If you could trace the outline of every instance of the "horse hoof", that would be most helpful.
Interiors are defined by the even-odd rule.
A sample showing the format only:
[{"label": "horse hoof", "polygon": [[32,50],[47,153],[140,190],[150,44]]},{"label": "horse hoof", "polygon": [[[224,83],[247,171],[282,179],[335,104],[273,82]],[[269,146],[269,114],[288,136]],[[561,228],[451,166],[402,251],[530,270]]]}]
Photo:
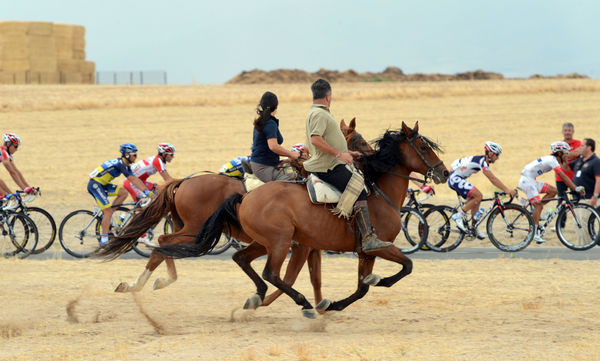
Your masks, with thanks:
[{"label": "horse hoof", "polygon": [[317,315],[316,314],[315,310],[312,308],[308,309],[302,309],[302,313],[304,317],[311,319],[315,319]]},{"label": "horse hoof", "polygon": [[157,290],[163,288],[161,285],[160,280],[161,279],[156,279],[153,285],[153,290]]},{"label": "horse hoof", "polygon": [[363,279],[363,283],[368,285],[375,286],[381,281],[381,277],[375,274],[370,274]]},{"label": "horse hoof", "polygon": [[248,298],[243,307],[243,309],[256,309],[262,304],[262,300],[260,296],[258,294],[254,294],[252,297]]},{"label": "horse hoof", "polygon": [[122,282],[116,287],[117,288],[113,291],[116,292],[122,293],[127,291],[128,287],[127,283],[123,282]]},{"label": "horse hoof", "polygon": [[324,299],[316,305],[316,309],[321,312],[327,311],[327,309],[331,306],[332,302],[332,301],[325,299]]}]

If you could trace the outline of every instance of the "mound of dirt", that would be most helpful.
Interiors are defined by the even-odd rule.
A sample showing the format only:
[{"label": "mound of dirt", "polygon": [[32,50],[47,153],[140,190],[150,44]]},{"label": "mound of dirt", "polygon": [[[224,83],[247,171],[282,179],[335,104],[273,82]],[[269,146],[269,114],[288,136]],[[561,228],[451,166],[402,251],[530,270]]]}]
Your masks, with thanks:
[{"label": "mound of dirt", "polygon": [[454,74],[455,75],[443,74],[424,74],[420,73],[412,74],[405,74],[399,67],[388,67],[382,72],[371,72],[359,73],[351,69],[343,72],[335,70],[321,69],[316,72],[312,73],[296,69],[279,69],[271,71],[265,71],[257,69],[242,72],[226,83],[233,84],[281,83],[301,83],[312,82],[318,78],[322,78],[332,82],[372,82],[395,81],[438,81],[461,80],[477,80],[504,79],[503,74],[479,70]]}]

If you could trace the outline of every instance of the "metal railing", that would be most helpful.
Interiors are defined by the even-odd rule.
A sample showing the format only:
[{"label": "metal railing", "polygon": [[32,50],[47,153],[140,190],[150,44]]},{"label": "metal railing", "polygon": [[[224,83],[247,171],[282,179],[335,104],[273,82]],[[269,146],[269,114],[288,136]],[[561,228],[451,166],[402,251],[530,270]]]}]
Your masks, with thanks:
[{"label": "metal railing", "polygon": [[155,71],[96,71],[95,82],[97,84],[106,85],[110,84],[117,85],[142,85],[149,84],[164,85],[168,84],[167,79],[167,71],[157,70]]}]

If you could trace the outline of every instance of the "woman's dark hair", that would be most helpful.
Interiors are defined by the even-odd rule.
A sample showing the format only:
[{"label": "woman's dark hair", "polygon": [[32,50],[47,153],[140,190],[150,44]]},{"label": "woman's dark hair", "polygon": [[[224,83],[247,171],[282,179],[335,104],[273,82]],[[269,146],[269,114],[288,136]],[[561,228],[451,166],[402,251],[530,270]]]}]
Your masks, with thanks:
[{"label": "woman's dark hair", "polygon": [[257,108],[257,112],[258,116],[254,121],[254,128],[261,133],[266,123],[271,117],[273,112],[277,109],[278,105],[278,101],[277,97],[274,93],[267,91],[263,95]]}]

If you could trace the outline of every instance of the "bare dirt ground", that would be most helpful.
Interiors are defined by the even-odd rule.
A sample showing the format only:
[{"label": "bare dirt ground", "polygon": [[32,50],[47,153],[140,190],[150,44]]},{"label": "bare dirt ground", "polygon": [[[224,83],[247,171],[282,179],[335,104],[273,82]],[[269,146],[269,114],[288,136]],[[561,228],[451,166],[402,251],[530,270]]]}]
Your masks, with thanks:
[{"label": "bare dirt ground", "polygon": [[[164,266],[159,267],[144,290],[136,296],[112,292],[120,281],[133,282],[143,270],[144,260],[119,260],[111,262],[61,260],[58,243],[51,249],[57,260],[0,260],[0,359],[5,360],[359,360],[546,360],[599,359],[600,349],[597,272],[600,261],[523,260],[506,257],[490,260],[416,260],[413,273],[388,290],[376,288],[345,311],[308,320],[302,318],[299,307],[285,296],[268,308],[250,312],[239,310],[255,288],[232,261],[187,260],[178,263],[179,281],[164,290],[151,291],[153,279],[166,275]],[[310,104],[309,84],[184,87],[0,86],[0,130],[17,132],[23,141],[14,161],[31,185],[40,186],[45,194],[33,204],[51,211],[58,224],[70,210],[92,207],[92,199],[85,190],[88,174],[103,161],[116,157],[119,143],[132,142],[139,146],[141,158],[153,155],[157,142],[168,141],[178,146],[175,160],[167,166],[174,177],[182,177],[200,170],[216,171],[220,165],[237,156],[247,154],[251,143],[251,124],[256,103],[265,90],[275,91],[280,97],[279,115],[285,146],[304,141],[304,120]],[[563,121],[575,122],[575,136],[598,138],[600,82],[596,80],[542,80],[528,81],[453,82],[397,84],[334,84],[333,114],[337,119],[357,117],[359,131],[369,140],[389,129],[419,120],[421,133],[440,142],[446,151],[441,157],[448,166],[457,157],[480,153],[484,140],[501,142],[505,152],[492,169],[507,185],[516,186],[522,166],[548,152],[548,145],[559,138]],[[356,260],[332,257],[324,259],[324,297],[339,299],[351,294],[356,284]],[[438,185],[435,202],[452,203],[457,199],[445,185]],[[312,291],[304,270],[296,286],[312,300]],[[478,174],[471,179],[487,195],[494,189],[484,177]],[[379,261],[376,265],[377,274],[388,275],[397,271],[396,266]],[[16,187],[2,166],[0,176],[12,188]],[[543,247],[561,246],[553,235]],[[462,247],[491,245],[486,241],[461,244]],[[262,261],[257,261],[256,270],[262,270]],[[553,183],[552,176],[541,179]]]},{"label": "bare dirt ground", "polygon": [[[6,360],[338,360],[551,360],[596,359],[600,353],[600,313],[597,306],[599,290],[596,274],[600,262],[551,260],[530,261],[502,258],[494,260],[444,261],[415,260],[413,273],[390,289],[372,288],[366,297],[343,311],[321,316],[314,320],[303,319],[299,308],[288,297],[282,297],[271,306],[253,311],[239,309],[255,289],[232,261],[192,260],[178,262],[179,280],[165,290],[153,291],[148,287],[138,294],[117,294],[112,291],[120,281],[133,281],[141,271],[145,262],[134,260],[100,263],[92,261],[1,261],[0,355]],[[335,300],[350,294],[355,288],[356,259],[324,258],[324,296]],[[313,298],[306,271],[302,271],[296,288]],[[395,266],[381,261],[376,264],[376,274],[388,275],[397,270]],[[153,276],[165,276],[162,267]],[[263,262],[257,261],[257,269],[262,269]]]}]

